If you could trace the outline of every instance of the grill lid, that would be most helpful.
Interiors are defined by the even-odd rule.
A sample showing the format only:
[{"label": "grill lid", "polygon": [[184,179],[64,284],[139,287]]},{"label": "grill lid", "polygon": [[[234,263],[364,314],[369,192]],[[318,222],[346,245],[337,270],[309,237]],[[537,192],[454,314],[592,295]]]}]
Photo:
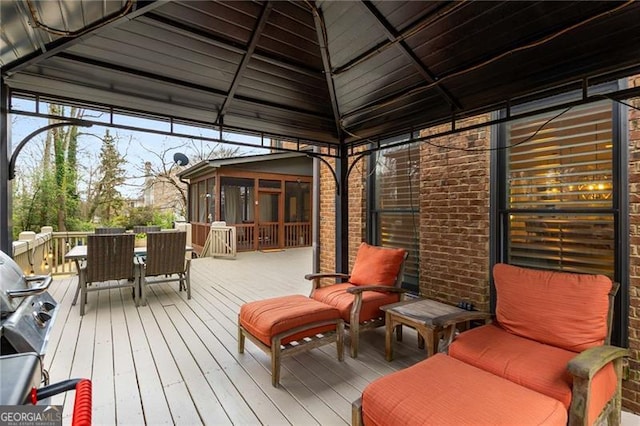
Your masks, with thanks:
[{"label": "grill lid", "polygon": [[20,290],[28,288],[23,272],[17,263],[5,253],[0,250],[0,310],[3,317],[10,313],[14,312],[21,302],[22,298],[20,297],[9,297],[7,290]]},{"label": "grill lid", "polygon": [[[52,280],[51,276],[41,276],[25,277],[19,265],[9,256],[0,250],[0,314],[3,318],[14,312],[22,302],[23,298],[27,296],[39,294],[45,292],[48,288]],[[34,286],[29,286],[29,282],[39,281],[41,284]]]}]

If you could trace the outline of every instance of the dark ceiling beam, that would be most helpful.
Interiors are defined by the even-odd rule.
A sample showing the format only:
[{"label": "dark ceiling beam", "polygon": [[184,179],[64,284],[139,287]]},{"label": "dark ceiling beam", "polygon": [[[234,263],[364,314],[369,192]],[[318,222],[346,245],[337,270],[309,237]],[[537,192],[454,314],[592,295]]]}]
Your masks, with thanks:
[{"label": "dark ceiling beam", "polygon": [[134,3],[133,10],[119,18],[109,21],[110,17],[106,17],[104,25],[99,25],[93,30],[80,36],[72,37],[63,37],[45,46],[46,51],[37,51],[11,63],[2,69],[3,74],[8,76],[21,71],[31,66],[58,54],[68,49],[81,42],[85,42],[90,38],[94,36],[101,30],[118,25],[123,22],[133,19],[148,12],[160,6],[165,3],[164,1],[148,0],[139,0]]},{"label": "dark ceiling beam", "polygon": [[[213,44],[217,46],[239,54],[244,54],[248,51],[246,46],[236,42],[190,26],[159,15],[154,13],[149,13],[142,18],[154,21],[155,24],[164,26],[189,37],[198,39],[207,43]],[[315,78],[321,78],[319,70],[288,60],[285,58],[274,55],[259,48],[254,49],[253,58],[293,71]]]},{"label": "dark ceiling beam", "polygon": [[386,19],[369,0],[362,0],[362,2],[367,9],[374,17],[379,25],[383,30],[390,42],[394,42],[395,45],[401,52],[411,63],[426,82],[436,84],[435,88],[440,94],[449,104],[453,110],[459,110],[463,109],[462,105],[455,98],[445,87],[437,83],[438,77],[434,75],[422,61],[417,56],[404,40],[395,41],[400,38],[400,34]]},{"label": "dark ceiling beam", "polygon": [[335,86],[332,75],[326,35],[326,30],[323,19],[315,3],[312,4],[312,9],[317,36],[322,58],[327,87],[330,97],[331,105],[338,139],[342,140],[343,131],[342,130],[341,119]]},{"label": "dark ceiling beam", "polygon": [[[145,71],[130,68],[108,62],[91,59],[67,53],[59,53],[57,57],[68,60],[102,68],[114,71],[161,82],[216,95],[225,97],[229,94],[224,91],[201,85]],[[276,108],[285,111],[300,114],[307,115],[314,118],[318,118],[330,121],[330,117],[305,109],[292,107],[287,105],[266,101],[244,96],[236,96],[235,99],[256,105],[272,108]]]},{"label": "dark ceiling beam", "polygon": [[271,1],[267,1],[263,6],[260,16],[253,31],[245,53],[239,65],[225,99],[219,111],[215,121],[216,123],[220,123],[234,97],[240,81],[242,78],[257,45],[259,39],[265,27],[270,13],[273,7]]},{"label": "dark ceiling beam", "polygon": [[454,1],[445,5],[435,13],[430,14],[419,19],[400,32],[396,38],[385,41],[376,45],[344,64],[336,67],[333,71],[333,75],[338,75],[367,60],[379,54],[388,48],[392,47],[396,43],[409,37],[415,33],[444,18],[467,3],[463,1]]}]

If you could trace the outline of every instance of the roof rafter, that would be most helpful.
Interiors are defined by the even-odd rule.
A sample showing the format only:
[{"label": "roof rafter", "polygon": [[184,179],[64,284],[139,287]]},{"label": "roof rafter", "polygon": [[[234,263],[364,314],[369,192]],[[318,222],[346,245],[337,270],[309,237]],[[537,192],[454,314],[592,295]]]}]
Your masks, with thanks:
[{"label": "roof rafter", "polygon": [[327,88],[330,96],[331,105],[338,139],[342,141],[343,129],[342,131],[341,119],[337,97],[331,69],[330,59],[328,50],[325,24],[320,12],[314,2],[312,5],[312,11],[322,58],[324,68],[324,72],[327,84]]},{"label": "roof rafter", "polygon": [[[374,17],[386,35],[390,42],[394,43],[406,58],[407,57],[418,72],[428,83],[435,83],[435,87],[443,98],[448,102],[453,109],[463,109],[461,104],[455,98],[445,87],[437,83],[438,79],[417,56],[404,40],[400,39],[401,35],[385,18],[369,0],[362,0],[363,4]],[[399,40],[396,44],[395,40]]]},{"label": "roof rafter", "polygon": [[234,97],[240,81],[251,59],[260,37],[265,27],[270,13],[273,7],[272,1],[267,1],[263,6],[260,16],[257,21],[249,42],[246,48],[246,52],[243,57],[239,65],[225,99],[219,111],[215,122],[220,123],[224,116],[230,104]]}]

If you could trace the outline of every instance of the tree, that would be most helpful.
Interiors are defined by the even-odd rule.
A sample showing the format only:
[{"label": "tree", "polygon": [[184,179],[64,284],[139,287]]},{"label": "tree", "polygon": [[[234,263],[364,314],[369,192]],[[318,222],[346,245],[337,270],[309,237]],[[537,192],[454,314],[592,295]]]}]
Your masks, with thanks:
[{"label": "tree", "polygon": [[102,140],[102,145],[100,155],[100,166],[98,172],[98,180],[95,188],[95,192],[89,212],[89,218],[93,219],[97,214],[100,218],[102,223],[108,223],[123,207],[124,201],[118,187],[124,184],[125,180],[125,171],[122,165],[124,161],[124,157],[119,153],[116,147],[114,138],[110,134],[108,128]]},{"label": "tree", "polygon": [[[14,187],[14,208],[16,221],[20,226],[22,230],[36,230],[45,225],[53,225],[60,231],[68,230],[68,218],[76,214],[78,203],[76,163],[77,153],[77,126],[66,126],[61,128],[50,129],[47,133],[40,149],[31,151],[31,164],[27,167],[20,167],[20,177],[15,181],[19,184]],[[84,111],[73,106],[66,111],[64,106],[50,104],[48,110],[49,116],[63,116],[73,118],[82,118]],[[56,123],[56,119],[50,118],[49,124]],[[25,158],[20,159],[24,165]]]}]

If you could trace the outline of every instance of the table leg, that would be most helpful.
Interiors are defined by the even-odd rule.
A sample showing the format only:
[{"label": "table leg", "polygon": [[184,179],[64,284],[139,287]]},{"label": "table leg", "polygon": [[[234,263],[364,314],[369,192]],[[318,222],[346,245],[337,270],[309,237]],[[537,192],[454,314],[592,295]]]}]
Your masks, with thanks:
[{"label": "table leg", "polygon": [[433,356],[437,352],[437,348],[439,340],[438,335],[438,330],[423,326],[417,326],[416,329],[418,333],[419,341],[421,336],[425,340],[423,340],[426,344],[427,357]]},{"label": "table leg", "polygon": [[392,361],[393,357],[392,337],[393,335],[393,321],[391,315],[387,312],[385,312],[385,357],[387,361]]}]

